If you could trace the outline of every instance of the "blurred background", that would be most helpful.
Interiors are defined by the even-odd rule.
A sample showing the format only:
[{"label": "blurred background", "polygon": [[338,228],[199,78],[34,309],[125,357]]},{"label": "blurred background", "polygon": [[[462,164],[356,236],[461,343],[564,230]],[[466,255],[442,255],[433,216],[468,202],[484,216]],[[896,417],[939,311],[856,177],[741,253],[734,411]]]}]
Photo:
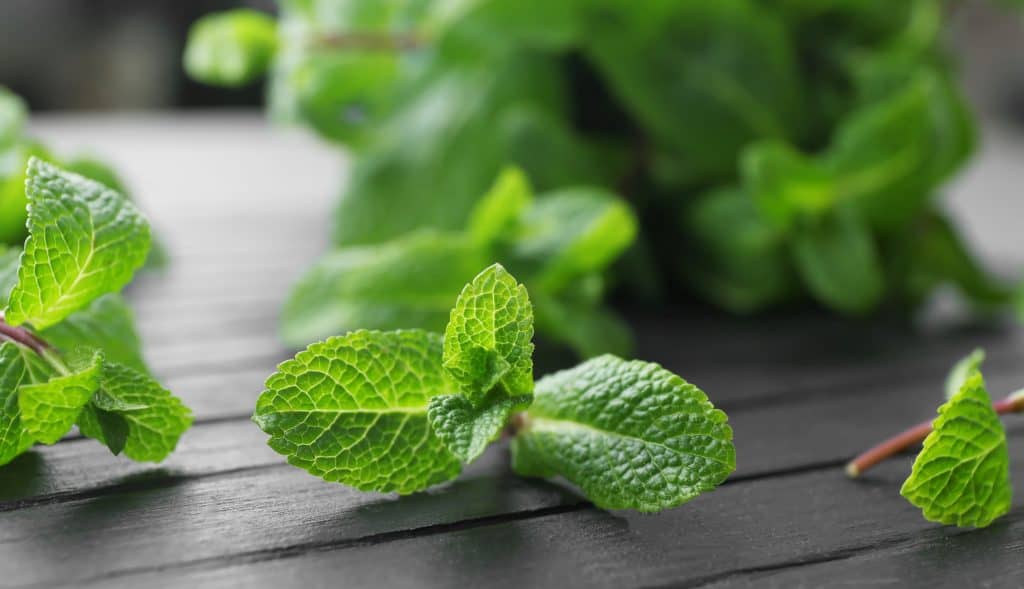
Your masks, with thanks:
[{"label": "blurred background", "polygon": [[[263,84],[260,80],[242,89],[213,88],[188,79],[181,68],[181,57],[190,23],[210,12],[246,6],[273,14],[278,11],[274,0],[144,0],[2,0],[0,6],[0,82],[25,98],[34,111],[193,108],[228,106],[259,106],[262,102]],[[1024,37],[1019,16],[990,1],[955,2],[949,32],[961,58],[965,83],[974,106],[988,116],[1005,117],[1024,127],[1024,63],[1018,57],[1024,49]]]}]

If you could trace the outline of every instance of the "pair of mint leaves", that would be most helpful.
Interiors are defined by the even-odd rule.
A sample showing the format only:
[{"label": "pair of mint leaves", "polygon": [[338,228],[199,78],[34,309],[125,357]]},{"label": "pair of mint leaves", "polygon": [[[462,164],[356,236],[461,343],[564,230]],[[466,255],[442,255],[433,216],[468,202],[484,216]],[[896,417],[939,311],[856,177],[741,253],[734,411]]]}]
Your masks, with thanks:
[{"label": "pair of mint leaves", "polygon": [[143,360],[130,311],[118,294],[145,262],[151,246],[150,226],[140,212],[122,193],[33,157],[27,164],[25,191],[28,203],[28,237],[21,252],[6,249],[0,259],[0,298],[6,301],[0,330],[0,465],[8,462],[37,443],[54,444],[76,424],[82,434],[108,446],[112,452],[140,461],[159,461],[168,456],[192,421],[189,409],[150,376]]},{"label": "pair of mint leaves", "polygon": [[[914,463],[911,474],[901,488],[901,494],[922,511],[925,518],[935,522],[963,527],[986,527],[1009,510],[1012,496],[1006,433],[988,394],[980,368],[985,355],[979,349],[956,364],[947,380],[946,391],[949,400],[939,408],[939,416],[933,423],[933,430],[924,441],[923,448]],[[1024,390],[1009,396],[1006,401],[1016,406],[1024,402]]]},{"label": "pair of mint leaves", "polygon": [[270,436],[269,445],[291,463],[329,481],[340,482],[364,491],[411,493],[457,477],[463,464],[473,461],[506,430],[512,430],[512,466],[521,476],[566,478],[599,507],[653,512],[677,506],[720,484],[735,469],[735,451],[727,419],[698,388],[656,364],[604,355],[533,382],[533,309],[526,289],[497,263],[477,275],[459,294],[443,335],[420,330],[357,331],[313,344],[280,366],[267,382],[252,419]]}]

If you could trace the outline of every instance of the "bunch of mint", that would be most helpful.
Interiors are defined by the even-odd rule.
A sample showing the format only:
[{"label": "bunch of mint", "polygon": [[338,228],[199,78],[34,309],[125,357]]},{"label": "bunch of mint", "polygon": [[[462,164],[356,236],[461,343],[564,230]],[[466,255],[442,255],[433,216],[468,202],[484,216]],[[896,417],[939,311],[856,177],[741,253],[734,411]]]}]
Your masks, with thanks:
[{"label": "bunch of mint", "polygon": [[[251,11],[212,14],[195,24],[185,56],[185,68],[197,79],[222,86],[248,83],[269,72],[268,106],[273,119],[302,123],[355,153],[353,173],[336,212],[335,242],[339,248],[392,247],[417,230],[461,231],[500,169],[518,165],[542,194],[594,185],[627,197],[640,223],[639,237],[614,276],[637,295],[691,293],[736,313],[813,300],[842,314],[863,315],[885,306],[912,311],[940,285],[953,284],[972,305],[986,310],[1003,308],[1013,300],[1013,290],[991,276],[974,259],[934,199],[945,183],[964,166],[975,146],[975,122],[965,105],[943,37],[947,5],[940,0],[870,0],[850,2],[752,0],[627,2],[623,0],[437,0],[413,3],[372,0],[281,0],[279,20]],[[409,314],[402,324],[434,326]],[[325,323],[343,323],[325,309]],[[536,296],[542,292],[522,273]]]},{"label": "bunch of mint", "polygon": [[54,444],[76,424],[82,434],[106,445],[112,452],[140,461],[164,460],[193,421],[189,409],[151,377],[142,356],[130,309],[118,294],[148,258],[151,242],[149,223],[126,197],[112,188],[31,157],[24,172],[28,235],[22,251],[5,248],[0,255],[0,303],[5,307],[0,319],[0,464],[5,464],[38,443]]},{"label": "bunch of mint", "polygon": [[677,506],[720,484],[735,469],[735,451],[725,413],[713,407],[704,392],[656,364],[604,355],[533,382],[533,310],[527,290],[500,265],[492,265],[473,278],[458,297],[443,335],[420,330],[376,331],[358,330],[314,344],[279,366],[259,399],[253,419],[270,436],[269,445],[291,463],[329,481],[340,482],[365,491],[411,493],[457,477],[463,464],[475,460],[502,432],[510,432],[513,469],[527,477],[565,477],[599,507],[650,512]]}]

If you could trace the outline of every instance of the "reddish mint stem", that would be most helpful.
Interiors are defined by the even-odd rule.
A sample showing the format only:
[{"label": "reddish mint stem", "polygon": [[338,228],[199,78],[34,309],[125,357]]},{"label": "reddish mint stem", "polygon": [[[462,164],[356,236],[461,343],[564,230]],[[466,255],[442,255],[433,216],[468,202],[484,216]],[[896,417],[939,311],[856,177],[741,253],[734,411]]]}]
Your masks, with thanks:
[{"label": "reddish mint stem", "polygon": [[0,312],[0,338],[5,338],[32,349],[36,353],[41,355],[49,348],[48,344],[25,328],[12,326],[4,321],[4,317],[2,312]]},{"label": "reddish mint stem", "polygon": [[[847,475],[854,479],[875,465],[923,441],[932,430],[933,420],[928,420],[912,427],[865,451],[847,464],[846,469]],[[1013,395],[992,404],[994,409],[999,415],[1024,411],[1024,396]]]}]

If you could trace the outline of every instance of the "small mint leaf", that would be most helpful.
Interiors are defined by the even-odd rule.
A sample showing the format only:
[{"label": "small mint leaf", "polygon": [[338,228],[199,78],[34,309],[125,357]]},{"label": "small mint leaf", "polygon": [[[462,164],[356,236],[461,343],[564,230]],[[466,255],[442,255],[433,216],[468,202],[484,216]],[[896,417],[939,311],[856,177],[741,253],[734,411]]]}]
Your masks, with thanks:
[{"label": "small mint leaf", "polygon": [[18,399],[23,430],[36,441],[46,444],[54,444],[70,430],[84,407],[99,388],[102,376],[103,354],[98,352],[88,352],[88,358],[67,361],[73,371],[69,374],[54,377],[45,382],[34,384],[22,385],[19,390]]},{"label": "small mint leaf", "polygon": [[532,203],[533,199],[531,186],[523,171],[515,167],[510,167],[503,170],[491,188],[476,205],[472,211],[468,223],[468,232],[475,243],[489,245],[514,231],[522,216]]},{"label": "small mint leaf", "polygon": [[945,384],[945,397],[947,400],[952,398],[962,389],[965,382],[974,372],[979,371],[985,358],[985,351],[979,348],[975,350],[957,362],[951,370],[947,377]]},{"label": "small mint leaf", "polygon": [[495,390],[478,405],[474,405],[465,395],[444,395],[432,398],[428,407],[428,415],[432,429],[450,451],[462,461],[468,463],[476,459],[502,432],[514,412],[525,410],[533,400],[531,395],[508,397],[503,391]]},{"label": "small mint leaf", "polygon": [[134,273],[145,261],[150,244],[149,226],[133,204],[122,195],[100,184],[34,158],[28,164],[26,191],[30,201],[28,220],[29,232],[18,273],[18,282],[11,292],[6,317],[8,324],[17,325],[27,322],[41,330],[56,324],[104,294],[118,291],[130,281]]},{"label": "small mint leaf", "polygon": [[1009,510],[1012,492],[1009,474],[1009,459],[1005,431],[998,415],[993,408],[981,374],[976,368],[964,382],[957,394],[939,408],[939,416],[933,423],[933,430],[924,441],[923,448],[915,460],[911,473],[901,488],[901,495],[921,509],[925,518],[934,522],[961,527],[984,527]]},{"label": "small mint leaf", "polygon": [[66,350],[73,350],[81,346],[93,347],[102,350],[107,361],[118,363],[146,374],[150,373],[142,354],[142,345],[136,329],[133,312],[120,294],[111,293],[95,300],[87,307],[70,315],[65,320],[39,333],[42,338],[59,349]]},{"label": "small mint leaf", "polygon": [[32,351],[11,342],[3,342],[0,346],[0,465],[6,464],[31,447],[34,442],[33,437],[26,433],[22,425],[18,399],[18,393],[21,386],[48,381],[53,371]]},{"label": "small mint leaf", "polygon": [[442,341],[439,335],[417,330],[382,332],[361,330],[313,344],[280,366],[266,382],[266,389],[259,398],[253,420],[269,436],[269,447],[288,458],[288,462],[328,481],[339,482],[365,491],[411,493],[458,476],[461,464],[432,431],[426,415],[430,399],[456,390],[441,367]]},{"label": "small mint leaf", "polygon": [[680,505],[719,485],[735,469],[735,451],[726,415],[712,405],[702,391],[657,364],[624,360],[607,354],[542,379],[537,383],[534,402],[525,415],[525,424],[513,441],[514,468],[522,475],[557,473],[576,485],[599,507],[653,512]]},{"label": "small mint leaf", "polygon": [[276,24],[272,16],[249,9],[238,9],[225,12],[209,14],[196,21],[190,29],[183,59],[185,69],[189,76],[196,80],[207,84],[221,86],[239,86],[253,81],[267,70],[278,48]]}]

